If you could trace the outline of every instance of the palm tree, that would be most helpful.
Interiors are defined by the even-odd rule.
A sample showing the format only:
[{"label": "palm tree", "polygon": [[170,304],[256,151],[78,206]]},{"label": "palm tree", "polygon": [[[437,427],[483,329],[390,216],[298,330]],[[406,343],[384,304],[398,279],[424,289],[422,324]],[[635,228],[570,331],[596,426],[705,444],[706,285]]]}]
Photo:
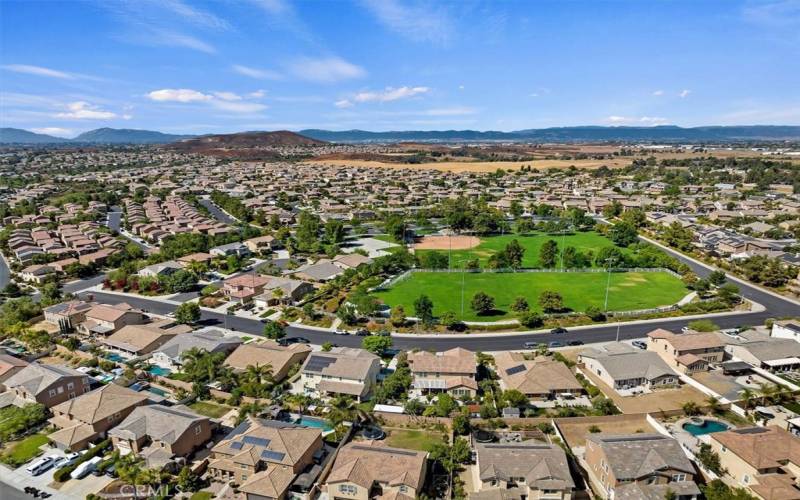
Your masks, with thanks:
[{"label": "palm tree", "polygon": [[722,407],[720,402],[718,398],[714,396],[710,396],[706,399],[706,403],[709,409],[710,413],[714,414],[718,414],[722,412]]},{"label": "palm tree", "polygon": [[271,364],[259,365],[258,363],[246,367],[245,377],[250,381],[258,384],[273,383],[273,370]]},{"label": "palm tree", "polygon": [[767,404],[772,402],[777,396],[780,391],[779,387],[777,385],[769,383],[759,383],[759,392],[761,399],[761,404]]},{"label": "palm tree", "polygon": [[181,359],[183,364],[183,372],[193,378],[197,373],[198,365],[203,356],[204,351],[196,346],[182,353]]},{"label": "palm tree", "polygon": [[746,387],[741,391],[739,393],[741,400],[744,404],[745,410],[751,409],[755,406],[755,402],[756,394],[752,389]]}]

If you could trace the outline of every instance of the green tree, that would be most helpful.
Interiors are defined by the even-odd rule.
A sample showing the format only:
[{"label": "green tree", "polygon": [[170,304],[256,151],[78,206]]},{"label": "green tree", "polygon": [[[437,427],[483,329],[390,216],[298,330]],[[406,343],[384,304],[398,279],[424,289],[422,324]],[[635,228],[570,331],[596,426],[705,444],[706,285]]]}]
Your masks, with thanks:
[{"label": "green tree", "polygon": [[699,332],[711,332],[719,330],[719,326],[714,323],[710,320],[706,319],[697,320],[691,321],[687,325],[689,329]]},{"label": "green tree", "polygon": [[515,238],[504,248],[505,260],[509,266],[514,269],[519,269],[522,265],[522,261],[525,251],[525,250]]},{"label": "green tree", "polygon": [[494,298],[483,292],[477,292],[473,297],[471,301],[471,308],[479,315],[483,315],[488,314],[494,310],[495,304]]},{"label": "green tree", "polygon": [[553,240],[548,240],[541,246],[539,254],[539,263],[542,268],[548,269],[555,268],[556,260],[558,253],[558,244]]},{"label": "green tree", "polygon": [[433,323],[433,304],[428,295],[422,294],[415,300],[413,305],[414,307],[415,315],[420,322],[424,325],[429,326]]},{"label": "green tree", "polygon": [[564,309],[563,299],[559,292],[545,290],[540,295],[538,301],[544,312],[549,313],[560,312]]},{"label": "green tree", "polygon": [[471,430],[470,420],[465,414],[460,414],[455,416],[452,420],[452,424],[453,432],[457,435],[468,435]]},{"label": "green tree", "polygon": [[710,273],[708,277],[708,281],[715,286],[719,287],[725,283],[727,278],[725,272],[720,270],[716,270]]},{"label": "green tree", "polygon": [[330,244],[337,244],[341,243],[344,239],[345,234],[345,230],[343,222],[339,220],[335,219],[331,219],[326,222],[324,231],[325,235],[325,240]]},{"label": "green tree", "polygon": [[196,302],[185,302],[178,306],[175,311],[175,319],[178,323],[187,324],[191,324],[200,320],[201,316],[201,312],[199,304]]},{"label": "green tree", "polygon": [[263,331],[264,336],[268,338],[268,339],[277,340],[282,338],[286,336],[285,327],[280,323],[275,321],[271,321],[265,324]]},{"label": "green tree", "polygon": [[520,313],[525,312],[529,310],[529,306],[528,302],[526,298],[522,296],[517,296],[511,306],[511,310],[515,312]]},{"label": "green tree", "polygon": [[406,321],[406,316],[405,311],[402,305],[398,305],[391,309],[390,322],[393,326],[397,327],[401,327],[405,325]]},{"label": "green tree", "polygon": [[534,311],[526,311],[519,314],[518,319],[521,325],[527,328],[537,328],[543,326],[544,322],[542,315]]},{"label": "green tree", "polygon": [[528,401],[527,397],[522,393],[518,390],[514,389],[510,389],[503,392],[502,397],[503,402],[509,407],[515,408],[519,408],[527,405]]},{"label": "green tree", "polygon": [[638,238],[638,233],[635,225],[624,221],[613,225],[609,231],[609,237],[617,246],[626,247],[636,242]]},{"label": "green tree", "polygon": [[385,336],[374,335],[363,338],[362,343],[362,348],[377,355],[383,355],[386,351],[392,347],[392,340],[391,336]]}]

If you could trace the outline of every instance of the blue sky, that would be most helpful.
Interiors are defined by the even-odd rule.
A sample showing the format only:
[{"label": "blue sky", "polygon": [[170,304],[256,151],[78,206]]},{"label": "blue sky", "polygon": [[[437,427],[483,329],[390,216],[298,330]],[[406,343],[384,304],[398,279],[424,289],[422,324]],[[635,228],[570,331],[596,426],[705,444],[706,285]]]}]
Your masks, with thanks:
[{"label": "blue sky", "polygon": [[0,124],[68,137],[98,127],[144,128],[176,133],[202,133],[305,128],[388,130],[449,129],[511,130],[572,125],[661,125],[800,124],[800,0],[737,1],[731,0],[504,1],[332,0],[221,0],[206,2],[188,0],[0,1]]}]

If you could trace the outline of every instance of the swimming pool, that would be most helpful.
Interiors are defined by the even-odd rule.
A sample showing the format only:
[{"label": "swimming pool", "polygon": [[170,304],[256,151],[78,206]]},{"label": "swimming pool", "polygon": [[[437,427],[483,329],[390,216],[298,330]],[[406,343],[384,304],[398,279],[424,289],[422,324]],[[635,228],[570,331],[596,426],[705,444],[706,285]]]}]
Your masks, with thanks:
[{"label": "swimming pool", "polygon": [[318,419],[311,417],[303,416],[295,422],[306,427],[315,428],[321,428],[325,433],[334,429],[324,420]]},{"label": "swimming pool", "polygon": [[148,387],[147,391],[160,396],[164,397],[168,397],[168,393],[165,391],[161,389],[153,387]]},{"label": "swimming pool", "polygon": [[682,426],[684,430],[694,436],[698,436],[712,433],[725,431],[728,430],[729,426],[721,422],[713,420],[704,420],[701,424],[687,423]]},{"label": "swimming pool", "polygon": [[148,372],[154,375],[167,377],[168,376],[172,373],[171,370],[167,369],[158,366],[154,366],[149,367]]},{"label": "swimming pool", "polygon": [[107,353],[103,356],[108,360],[109,360],[113,362],[124,362],[126,358],[124,358],[118,354],[114,353]]}]

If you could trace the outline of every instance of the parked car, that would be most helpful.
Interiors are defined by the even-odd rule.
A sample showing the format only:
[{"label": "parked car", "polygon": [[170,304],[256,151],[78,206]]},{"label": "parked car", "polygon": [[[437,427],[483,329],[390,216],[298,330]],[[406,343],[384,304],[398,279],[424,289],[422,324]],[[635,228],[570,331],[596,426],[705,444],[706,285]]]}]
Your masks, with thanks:
[{"label": "parked car", "polygon": [[68,454],[63,458],[65,458],[65,462],[60,465],[65,466],[70,466],[74,464],[80,457],[81,455],[82,454],[77,452],[73,452]]},{"label": "parked car", "polygon": [[564,343],[559,341],[551,341],[548,346],[549,348],[553,348],[564,347]]},{"label": "parked car", "polygon": [[56,457],[52,456],[47,456],[37,460],[33,463],[30,466],[26,467],[26,471],[33,476],[37,476],[45,472],[54,466]]},{"label": "parked car", "polygon": [[536,349],[538,345],[538,343],[536,342],[526,342],[525,341],[524,346],[526,349]]},{"label": "parked car", "polygon": [[647,350],[647,346],[646,342],[639,340],[635,340],[631,342],[633,346],[643,350]]},{"label": "parked car", "polygon": [[584,345],[584,342],[580,340],[574,340],[567,342],[567,345],[570,346],[579,346]]},{"label": "parked car", "polygon": [[345,330],[340,330],[338,329],[333,332],[337,335],[349,335],[349,332]]},{"label": "parked car", "polygon": [[76,479],[81,479],[87,475],[95,469],[98,463],[102,461],[102,457],[94,457],[89,460],[80,464],[75,469],[70,475],[71,478]]},{"label": "parked car", "polygon": [[358,329],[355,334],[358,336],[369,336],[372,334],[366,329]]},{"label": "parked car", "polygon": [[561,327],[558,327],[553,329],[549,332],[552,334],[563,334],[568,332],[569,331],[565,328]]}]

